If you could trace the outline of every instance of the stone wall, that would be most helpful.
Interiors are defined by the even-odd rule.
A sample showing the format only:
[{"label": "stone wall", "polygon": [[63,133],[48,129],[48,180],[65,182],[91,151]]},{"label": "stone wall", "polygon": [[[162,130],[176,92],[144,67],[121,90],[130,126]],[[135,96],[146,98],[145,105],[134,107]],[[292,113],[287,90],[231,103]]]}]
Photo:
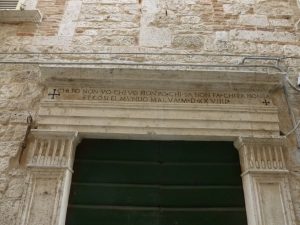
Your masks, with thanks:
[{"label": "stone wall", "polygon": [[[300,8],[297,4],[297,0],[51,0],[38,0],[37,7],[43,15],[42,23],[20,23],[0,24],[0,53],[0,61],[58,62],[87,62],[148,63],[162,64],[175,63],[210,64],[231,64],[237,65],[244,58],[240,55],[274,56],[276,57],[291,56],[299,58],[284,59],[279,63],[285,71],[289,71],[290,80],[294,83],[300,71]],[[26,186],[26,171],[22,163],[26,136],[30,127],[38,126],[36,115],[43,87],[40,81],[40,73],[37,65],[11,64],[0,64],[0,200],[0,225],[15,225],[22,194]],[[300,158],[293,135],[290,142],[293,147],[294,151],[290,152],[289,166],[291,177],[292,196],[296,213],[296,223],[300,225]],[[291,112],[287,109],[280,109],[288,113],[293,113],[296,121],[300,120],[300,94],[286,83],[286,89],[287,97],[291,105]],[[286,117],[281,120],[282,129],[285,133],[292,128],[290,117]],[[275,65],[276,61],[270,60],[250,60],[245,63],[264,65]],[[81,52],[99,52],[112,53],[103,55],[87,54],[77,54]],[[75,54],[49,54],[54,52],[72,52]],[[48,54],[34,55],[29,52],[42,52]],[[22,54],[12,55],[8,53],[24,52],[28,54]],[[149,54],[125,54],[130,52],[143,53]],[[196,53],[209,55],[192,55]],[[196,69],[189,67],[179,67],[189,69]]]}]

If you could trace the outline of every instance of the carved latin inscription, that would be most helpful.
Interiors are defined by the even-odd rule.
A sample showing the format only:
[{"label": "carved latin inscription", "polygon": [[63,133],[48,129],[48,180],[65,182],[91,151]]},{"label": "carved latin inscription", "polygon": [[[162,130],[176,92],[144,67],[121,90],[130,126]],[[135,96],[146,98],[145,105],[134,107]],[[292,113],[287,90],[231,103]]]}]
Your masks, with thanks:
[{"label": "carved latin inscription", "polygon": [[67,87],[61,88],[53,87],[49,87],[47,94],[47,98],[53,100],[55,99],[60,100],[82,100],[91,101],[114,102],[134,102],[157,103],[171,103],[176,104],[180,103],[201,104],[255,104],[267,106],[272,104],[269,94],[264,90],[257,90],[239,91],[235,89],[226,91],[214,90],[209,90],[205,89],[201,90],[176,90],[140,89],[133,89],[111,88],[71,88]]}]

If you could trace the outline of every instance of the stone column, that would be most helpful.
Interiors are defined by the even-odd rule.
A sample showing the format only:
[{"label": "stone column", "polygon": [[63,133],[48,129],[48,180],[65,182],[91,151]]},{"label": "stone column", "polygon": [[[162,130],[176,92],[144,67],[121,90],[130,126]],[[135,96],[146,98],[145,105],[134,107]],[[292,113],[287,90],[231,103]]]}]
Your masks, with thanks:
[{"label": "stone column", "polygon": [[78,142],[78,137],[77,132],[45,131],[46,130],[35,130],[30,133],[27,167],[29,172],[28,179],[28,187],[24,195],[22,210],[18,224],[23,225],[64,225],[68,202],[69,191],[70,189],[75,148]]},{"label": "stone column", "polygon": [[293,206],[291,200],[288,178],[288,172],[285,161],[285,138],[259,138],[241,137],[234,143],[239,152],[241,164],[243,185],[244,191],[247,215],[248,221],[248,225],[295,225],[295,222]]}]

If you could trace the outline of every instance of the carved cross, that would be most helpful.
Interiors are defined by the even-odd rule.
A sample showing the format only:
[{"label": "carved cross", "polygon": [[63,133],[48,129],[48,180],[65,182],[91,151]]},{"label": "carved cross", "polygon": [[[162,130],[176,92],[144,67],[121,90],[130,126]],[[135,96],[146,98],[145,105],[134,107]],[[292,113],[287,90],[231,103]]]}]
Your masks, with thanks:
[{"label": "carved cross", "polygon": [[54,99],[56,95],[57,96],[60,96],[60,93],[56,92],[57,90],[58,89],[53,89],[53,93],[49,93],[48,96],[51,96],[51,99]]},{"label": "carved cross", "polygon": [[270,101],[268,101],[265,99],[262,103],[266,105],[266,106],[270,104]]}]

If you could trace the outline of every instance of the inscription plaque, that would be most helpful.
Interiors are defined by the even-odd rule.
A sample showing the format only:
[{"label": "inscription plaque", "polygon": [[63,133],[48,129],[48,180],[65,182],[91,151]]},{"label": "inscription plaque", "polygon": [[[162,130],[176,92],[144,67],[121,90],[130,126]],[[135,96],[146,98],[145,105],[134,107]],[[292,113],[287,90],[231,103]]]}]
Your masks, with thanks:
[{"label": "inscription plaque", "polygon": [[133,102],[156,103],[192,104],[258,104],[267,106],[272,104],[270,97],[264,90],[246,91],[240,91],[234,90],[230,91],[208,90],[169,90],[147,89],[98,88],[81,88],[63,87],[65,88],[49,87],[47,95],[48,99],[57,100],[75,100],[109,102]]}]

